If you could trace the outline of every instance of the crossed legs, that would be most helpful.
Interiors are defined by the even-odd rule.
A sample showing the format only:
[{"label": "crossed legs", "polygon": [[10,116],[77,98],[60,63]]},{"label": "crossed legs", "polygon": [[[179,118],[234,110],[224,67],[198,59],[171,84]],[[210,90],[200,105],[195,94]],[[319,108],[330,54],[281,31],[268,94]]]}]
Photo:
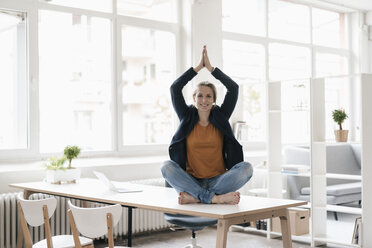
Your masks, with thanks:
[{"label": "crossed legs", "polygon": [[161,170],[164,178],[179,194],[179,203],[182,204],[202,202],[203,203],[216,203],[235,204],[239,203],[240,197],[239,192],[235,192],[245,184],[252,177],[253,171],[252,166],[246,162],[240,162],[234,166],[224,174],[208,179],[198,179],[192,176],[185,171],[176,163],[173,161],[169,160],[164,162]]}]

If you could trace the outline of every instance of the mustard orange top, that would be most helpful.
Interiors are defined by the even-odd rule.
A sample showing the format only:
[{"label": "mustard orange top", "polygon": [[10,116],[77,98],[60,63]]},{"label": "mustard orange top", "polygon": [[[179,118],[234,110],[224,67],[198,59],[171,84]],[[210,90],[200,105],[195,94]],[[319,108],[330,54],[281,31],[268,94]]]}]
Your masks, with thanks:
[{"label": "mustard orange top", "polygon": [[186,171],[190,174],[197,178],[210,178],[225,173],[226,171],[222,155],[223,141],[223,136],[221,132],[210,123],[205,127],[204,127],[197,123],[186,139],[187,153],[187,158]]}]

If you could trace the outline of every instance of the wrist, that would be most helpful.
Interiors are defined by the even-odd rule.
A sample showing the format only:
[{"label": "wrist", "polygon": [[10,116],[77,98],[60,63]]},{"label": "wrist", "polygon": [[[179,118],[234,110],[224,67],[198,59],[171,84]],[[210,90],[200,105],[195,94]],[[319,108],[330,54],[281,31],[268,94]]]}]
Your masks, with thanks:
[{"label": "wrist", "polygon": [[208,69],[210,72],[211,73],[214,71],[215,67],[211,67],[213,66],[209,67]]},{"label": "wrist", "polygon": [[198,73],[202,68],[203,67],[199,65],[193,68],[196,73]]}]

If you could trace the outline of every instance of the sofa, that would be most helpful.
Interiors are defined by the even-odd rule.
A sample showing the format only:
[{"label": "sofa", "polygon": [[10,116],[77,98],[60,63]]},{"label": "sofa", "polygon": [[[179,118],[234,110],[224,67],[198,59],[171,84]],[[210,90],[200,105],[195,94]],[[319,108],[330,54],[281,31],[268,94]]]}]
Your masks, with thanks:
[{"label": "sofa", "polygon": [[[326,149],[326,169],[327,173],[332,173],[354,175],[361,175],[361,148],[360,144],[338,143],[334,144],[327,144]],[[342,179],[327,178],[327,185],[326,189],[327,195],[327,204],[332,204],[336,205],[354,202],[361,202],[361,181],[357,181]],[[303,176],[287,176],[287,185],[289,192],[290,198],[299,200],[310,201],[310,178]],[[288,146],[284,148],[284,164],[298,164],[310,166],[310,154],[309,147],[302,146]]]}]

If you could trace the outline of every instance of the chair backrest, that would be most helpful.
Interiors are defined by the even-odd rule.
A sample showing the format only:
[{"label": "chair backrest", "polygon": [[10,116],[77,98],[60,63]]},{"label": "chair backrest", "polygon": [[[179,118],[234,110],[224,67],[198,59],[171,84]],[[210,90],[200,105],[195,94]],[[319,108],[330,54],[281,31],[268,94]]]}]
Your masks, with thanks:
[{"label": "chair backrest", "polygon": [[112,227],[116,226],[120,219],[122,214],[122,207],[118,204],[109,206],[94,208],[83,208],[75,206],[69,201],[68,203],[74,219],[77,228],[80,233],[85,236],[91,238],[96,238],[106,234],[108,231],[107,218],[107,214],[111,212],[112,218]]},{"label": "chair backrest", "polygon": [[39,226],[43,224],[44,224],[43,206],[46,205],[47,207],[49,219],[54,213],[57,205],[57,200],[53,197],[44,199],[36,200],[28,200],[24,199],[23,194],[23,192],[22,192],[18,194],[18,200],[22,208],[24,215],[25,218],[27,222],[30,226]]}]

